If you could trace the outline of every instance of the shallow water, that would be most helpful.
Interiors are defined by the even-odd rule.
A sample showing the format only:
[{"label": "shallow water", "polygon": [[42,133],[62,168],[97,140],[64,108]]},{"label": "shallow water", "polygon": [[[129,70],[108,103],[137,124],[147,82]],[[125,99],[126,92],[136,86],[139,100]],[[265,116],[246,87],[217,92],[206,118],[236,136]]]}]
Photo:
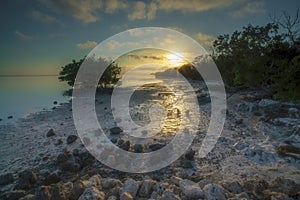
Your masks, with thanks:
[{"label": "shallow water", "polygon": [[[71,98],[62,95],[63,91],[67,90],[69,87],[63,82],[59,82],[57,76],[34,76],[30,77],[0,77],[0,120],[1,118],[0,124],[14,123],[18,118],[26,117],[29,114],[43,110],[51,109],[61,103],[66,102]],[[9,116],[12,116],[12,119],[8,119]],[[53,104],[56,100],[57,105]]]}]

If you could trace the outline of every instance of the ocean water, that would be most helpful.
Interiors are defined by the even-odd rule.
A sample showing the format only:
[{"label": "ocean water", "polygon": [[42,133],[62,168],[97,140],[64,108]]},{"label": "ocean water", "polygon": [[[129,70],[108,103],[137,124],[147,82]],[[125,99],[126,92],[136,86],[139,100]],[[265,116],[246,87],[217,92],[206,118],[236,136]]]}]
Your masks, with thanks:
[{"label": "ocean water", "polygon": [[[71,97],[63,96],[63,92],[70,88],[67,84],[63,82],[59,82],[57,76],[29,76],[23,77],[19,76],[15,77],[12,76],[8,77],[0,77],[0,124],[7,124],[16,122],[20,118],[26,117],[27,115],[32,113],[51,109],[61,103],[68,102]],[[57,104],[53,104],[56,100]]]}]

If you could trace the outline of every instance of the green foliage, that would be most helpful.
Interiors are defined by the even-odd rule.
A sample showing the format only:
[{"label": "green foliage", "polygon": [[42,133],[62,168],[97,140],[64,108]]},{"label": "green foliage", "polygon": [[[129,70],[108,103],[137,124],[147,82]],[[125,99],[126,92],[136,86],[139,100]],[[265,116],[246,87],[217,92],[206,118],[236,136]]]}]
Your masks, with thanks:
[{"label": "green foliage", "polygon": [[[119,77],[121,70],[117,63],[113,62],[109,64],[109,65],[104,72],[101,77],[99,81],[98,86],[100,88],[109,88],[119,80]],[[77,61],[73,60],[72,63],[65,65],[62,69],[59,74],[59,80],[61,81],[65,81],[69,84],[67,85],[73,86],[74,84],[77,73],[82,63],[84,62],[85,58],[84,58]],[[90,64],[95,64],[103,67],[103,63],[108,64],[105,60],[101,59],[98,61],[92,60],[94,59],[89,58],[89,60],[85,62],[94,62]]]},{"label": "green foliage", "polygon": [[271,23],[264,26],[255,26],[249,25],[241,31],[236,31],[231,35],[220,35],[214,43],[214,48],[213,57],[221,73],[226,84],[230,86],[258,87],[269,88],[276,98],[285,100],[300,99],[299,85],[300,69],[300,58],[299,49],[293,44],[289,43],[286,34],[279,34],[279,28],[275,23]]}]

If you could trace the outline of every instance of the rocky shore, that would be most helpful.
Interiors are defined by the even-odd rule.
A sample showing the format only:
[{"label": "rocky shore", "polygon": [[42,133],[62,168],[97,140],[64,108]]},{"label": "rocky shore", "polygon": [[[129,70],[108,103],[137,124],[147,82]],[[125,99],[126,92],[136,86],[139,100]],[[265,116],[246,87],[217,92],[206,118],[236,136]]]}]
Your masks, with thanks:
[{"label": "rocky shore", "polygon": [[[189,151],[178,160],[167,167],[154,172],[143,174],[130,174],[112,169],[102,164],[93,157],[85,148],[77,134],[73,122],[71,104],[67,103],[59,106],[54,110],[37,113],[19,121],[16,125],[0,125],[0,189],[0,199],[42,200],[46,199],[57,200],[76,200],[153,199],[171,200],[176,199],[204,199],[208,200],[239,199],[266,199],[279,200],[300,199],[300,106],[296,104],[275,101],[269,98],[263,91],[245,91],[228,94],[228,107],[225,127],[214,149],[204,158],[198,158],[197,153],[205,135],[204,131],[199,130]],[[111,124],[107,124],[107,133],[110,137],[112,142],[125,150],[135,152],[149,152],[162,148],[165,144],[157,139],[145,144],[135,144],[131,141],[120,137],[121,130]],[[110,112],[109,95],[102,95],[96,102],[98,112]],[[209,95],[202,91],[198,96],[200,106],[209,117],[210,110]]]}]

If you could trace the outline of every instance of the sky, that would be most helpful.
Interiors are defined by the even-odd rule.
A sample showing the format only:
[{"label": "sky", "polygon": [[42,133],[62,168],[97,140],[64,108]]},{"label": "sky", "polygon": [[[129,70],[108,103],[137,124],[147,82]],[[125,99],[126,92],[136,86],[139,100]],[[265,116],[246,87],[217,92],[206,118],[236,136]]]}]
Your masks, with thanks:
[{"label": "sky", "polygon": [[147,27],[159,27],[170,28],[181,32],[196,40],[208,50],[213,40],[219,35],[232,33],[251,23],[253,25],[265,25],[271,21],[270,16],[275,13],[278,17],[284,11],[293,16],[300,5],[300,0],[184,0],[150,0],[144,1],[120,0],[12,0],[2,2],[0,10],[1,31],[0,44],[0,75],[11,74],[57,74],[62,67],[74,59],[78,60],[86,55],[98,44],[104,40],[118,33],[132,28]]}]

